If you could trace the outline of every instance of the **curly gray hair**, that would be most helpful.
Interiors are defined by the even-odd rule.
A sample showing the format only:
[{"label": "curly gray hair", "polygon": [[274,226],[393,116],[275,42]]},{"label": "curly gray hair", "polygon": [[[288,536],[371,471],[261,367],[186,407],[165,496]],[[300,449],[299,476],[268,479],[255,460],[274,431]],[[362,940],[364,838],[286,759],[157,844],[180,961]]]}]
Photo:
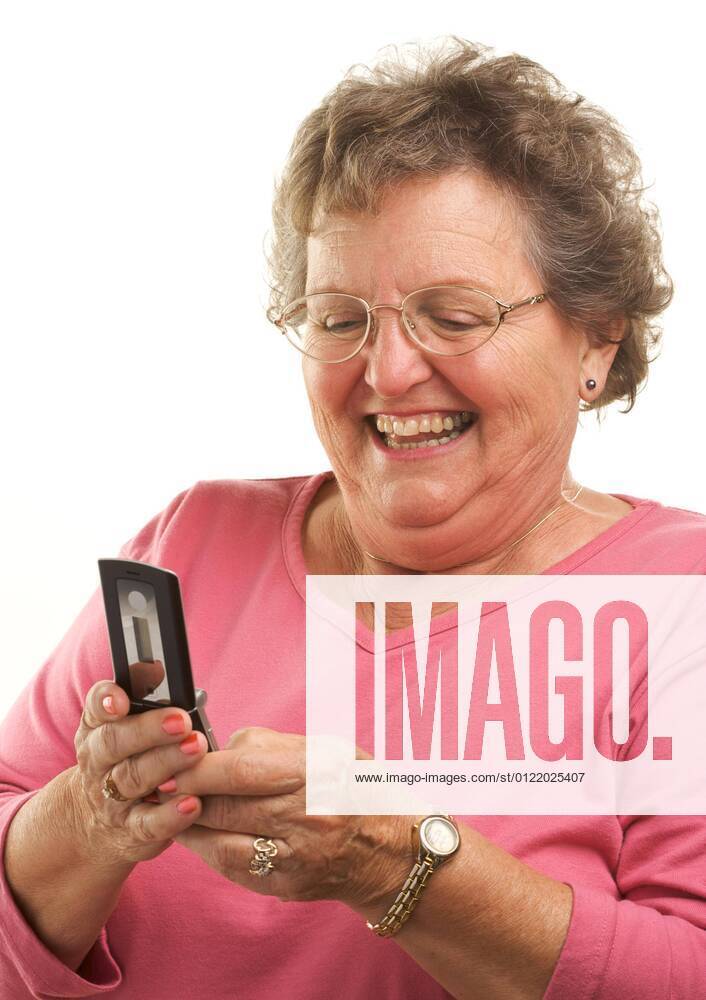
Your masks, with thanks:
[{"label": "curly gray hair", "polygon": [[528,257],[556,308],[571,322],[589,330],[600,342],[610,340],[609,323],[624,320],[624,331],[603,392],[583,409],[597,409],[619,399],[627,402],[625,413],[632,408],[662,331],[656,319],[670,302],[674,288],[663,264],[658,209],[645,201],[639,157],[617,122],[605,111],[570,92],[544,67],[520,55],[493,56],[491,48],[449,35],[438,49],[416,46],[416,58],[410,66],[398,53],[371,68],[354,66],[299,126],[274,193],[272,238],[268,261],[271,279],[268,318],[277,318],[287,303],[306,293],[307,239],[321,213],[344,211],[377,212],[386,189],[412,175],[434,175],[461,168],[480,169],[521,208]]}]

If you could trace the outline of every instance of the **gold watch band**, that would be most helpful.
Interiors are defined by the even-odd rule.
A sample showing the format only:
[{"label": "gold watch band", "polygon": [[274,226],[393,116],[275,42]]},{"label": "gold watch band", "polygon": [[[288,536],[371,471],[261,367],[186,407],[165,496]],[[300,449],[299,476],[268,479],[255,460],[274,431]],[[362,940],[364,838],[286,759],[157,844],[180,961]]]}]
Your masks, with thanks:
[{"label": "gold watch band", "polygon": [[375,924],[367,923],[368,928],[381,937],[390,937],[398,931],[410,917],[423,891],[430,874],[438,865],[437,859],[428,854],[421,860],[416,861],[401,890],[381,920]]}]

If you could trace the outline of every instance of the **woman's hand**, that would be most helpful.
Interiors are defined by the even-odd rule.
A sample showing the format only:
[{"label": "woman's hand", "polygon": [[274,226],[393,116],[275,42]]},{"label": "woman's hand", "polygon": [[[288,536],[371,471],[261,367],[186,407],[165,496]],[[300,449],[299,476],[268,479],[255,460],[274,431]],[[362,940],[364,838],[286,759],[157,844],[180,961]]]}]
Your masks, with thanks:
[{"label": "woman's hand", "polygon": [[[156,788],[174,775],[186,771],[204,757],[208,744],[202,733],[192,732],[191,719],[185,711],[174,707],[152,710],[136,715],[128,715],[129,700],[125,691],[113,682],[99,681],[88,691],[79,728],[75,736],[77,763],[71,784],[71,804],[77,811],[77,828],[85,833],[89,857],[106,862],[136,862],[154,858],[170,845],[174,837],[199,818],[201,805],[198,799],[182,795],[161,804],[154,794]],[[119,792],[129,801],[117,801],[103,795],[104,782],[109,772]]]},{"label": "woman's hand", "polygon": [[[357,909],[378,905],[383,911],[401,887],[413,863],[410,833],[414,818],[401,816],[345,816],[305,815],[305,739],[301,735],[281,733],[267,728],[251,727],[232,734],[225,750],[208,754],[195,768],[175,776],[178,792],[205,796],[198,822],[174,837],[179,843],[199,854],[208,865],[230,880],[248,888],[286,900],[337,899]],[[257,837],[272,838],[278,850],[273,869],[265,878],[248,873],[254,855],[253,840]]]}]

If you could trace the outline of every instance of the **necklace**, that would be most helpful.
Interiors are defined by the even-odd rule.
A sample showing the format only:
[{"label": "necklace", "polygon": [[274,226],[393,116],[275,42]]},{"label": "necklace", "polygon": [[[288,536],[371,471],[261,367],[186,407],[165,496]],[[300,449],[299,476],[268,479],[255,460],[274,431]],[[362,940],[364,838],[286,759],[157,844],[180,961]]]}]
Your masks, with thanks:
[{"label": "necklace", "polygon": [[[501,559],[512,549],[537,529],[562,507],[565,502],[571,504],[576,500],[583,490],[583,485],[581,485],[573,496],[567,499],[562,492],[562,502],[555,507],[527,531],[513,542],[499,554]],[[396,564],[376,556],[361,547],[361,551],[367,556],[375,561],[394,566]],[[458,568],[458,566],[447,567],[447,570]],[[465,564],[457,564],[460,566]]]}]

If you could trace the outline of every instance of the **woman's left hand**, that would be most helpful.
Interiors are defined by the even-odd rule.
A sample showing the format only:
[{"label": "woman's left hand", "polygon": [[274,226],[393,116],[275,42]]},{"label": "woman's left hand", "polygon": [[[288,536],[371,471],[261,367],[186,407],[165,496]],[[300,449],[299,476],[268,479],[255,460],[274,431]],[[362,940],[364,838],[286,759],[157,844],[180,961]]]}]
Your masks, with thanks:
[{"label": "woman's left hand", "polygon": [[[180,843],[201,856],[208,865],[227,878],[246,887],[285,900],[337,899],[360,911],[380,908],[383,912],[403,884],[413,862],[410,834],[413,816],[306,815],[305,737],[253,726],[234,732],[224,750],[208,753],[195,767],[176,775],[176,793],[202,796],[202,813],[197,822],[174,838]],[[278,850],[272,870],[265,878],[248,873],[254,855],[253,840],[258,837],[273,840]]]}]

